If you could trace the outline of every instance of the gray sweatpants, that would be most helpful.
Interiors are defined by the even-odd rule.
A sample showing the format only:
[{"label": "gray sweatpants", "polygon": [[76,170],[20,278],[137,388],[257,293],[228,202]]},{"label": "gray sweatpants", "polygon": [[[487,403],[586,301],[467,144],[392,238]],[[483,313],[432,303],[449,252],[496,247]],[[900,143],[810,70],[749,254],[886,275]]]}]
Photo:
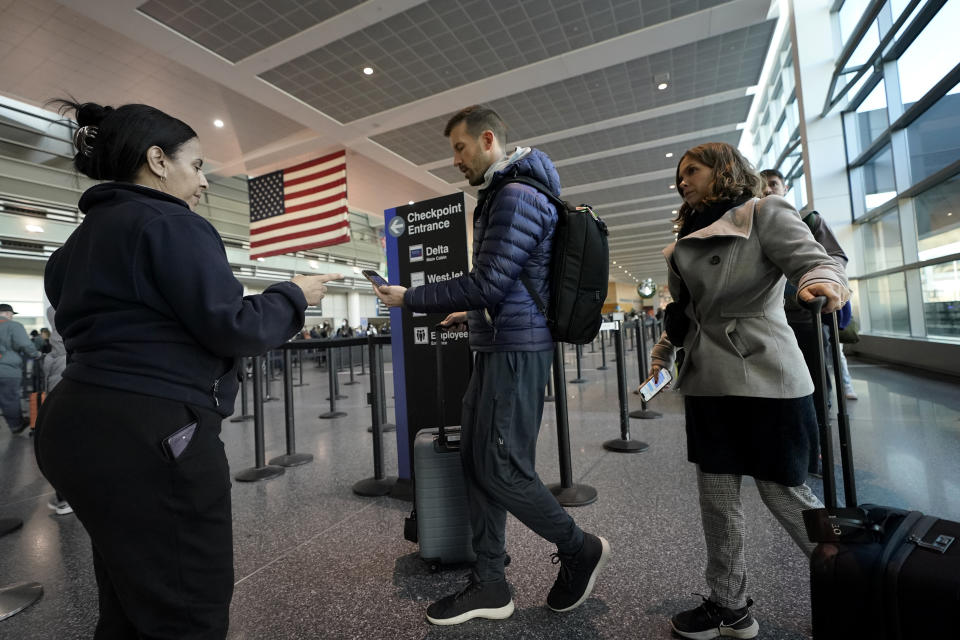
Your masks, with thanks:
[{"label": "gray sweatpants", "polygon": [[556,545],[561,553],[575,553],[583,544],[583,533],[540,479],[535,470],[535,456],[544,400],[544,390],[552,361],[552,352],[529,352],[477,353],[474,370],[463,399],[461,456],[466,481],[474,549],[477,556],[475,570],[480,581],[495,581],[504,579],[506,515],[508,511],[537,534]]},{"label": "gray sweatpants", "polygon": [[[702,520],[707,552],[706,582],[710,590],[709,599],[723,607],[738,609],[746,606],[747,581],[744,554],[744,517],[740,494],[742,476],[737,475],[704,473],[697,466],[697,476]],[[762,500],[795,542],[809,558],[815,546],[807,538],[801,511],[824,506],[805,484],[791,488],[774,482],[755,480]]]}]

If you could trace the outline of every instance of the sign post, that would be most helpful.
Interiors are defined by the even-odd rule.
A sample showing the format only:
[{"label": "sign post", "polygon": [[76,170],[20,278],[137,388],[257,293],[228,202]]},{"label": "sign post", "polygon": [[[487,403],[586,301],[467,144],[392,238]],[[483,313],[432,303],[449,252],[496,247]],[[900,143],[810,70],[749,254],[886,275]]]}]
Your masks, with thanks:
[{"label": "sign post", "polygon": [[[400,498],[411,497],[412,459],[413,442],[419,429],[438,427],[441,418],[446,426],[460,424],[462,400],[469,378],[471,361],[467,331],[441,331],[436,342],[442,345],[445,395],[445,416],[437,417],[436,376],[436,360],[431,343],[431,332],[449,313],[419,314],[404,308],[394,308],[390,309],[399,479],[393,495]],[[447,281],[465,275],[468,270],[468,255],[463,192],[385,210],[386,246],[390,283],[410,287]]]}]

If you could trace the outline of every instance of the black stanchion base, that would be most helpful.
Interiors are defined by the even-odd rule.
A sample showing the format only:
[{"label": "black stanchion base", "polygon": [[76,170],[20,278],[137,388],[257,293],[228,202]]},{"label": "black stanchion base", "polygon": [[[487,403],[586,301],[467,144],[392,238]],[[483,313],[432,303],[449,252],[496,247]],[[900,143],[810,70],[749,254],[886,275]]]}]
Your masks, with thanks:
[{"label": "black stanchion base", "polygon": [[559,483],[547,485],[548,488],[562,506],[568,507],[589,505],[596,501],[598,496],[596,489],[588,485],[575,484],[570,487],[564,487]]},{"label": "black stanchion base", "polygon": [[355,494],[367,497],[376,497],[390,494],[393,490],[397,482],[397,477],[393,476],[389,476],[381,479],[371,478],[359,481],[353,485],[352,489]]},{"label": "black stanchion base", "polygon": [[292,386],[297,387],[308,386],[311,384],[310,383],[303,383],[296,383]]},{"label": "black stanchion base", "polygon": [[263,400],[264,403],[268,402],[275,401],[278,399],[274,397],[265,397]]},{"label": "black stanchion base", "polygon": [[402,478],[398,478],[395,484],[389,494],[392,498],[408,502],[412,502],[414,498],[414,494],[412,482],[408,479]]},{"label": "black stanchion base", "polygon": [[342,384],[346,386],[360,384],[360,381],[355,380],[353,381],[349,381],[342,383]]},{"label": "black stanchion base", "polygon": [[2,518],[0,521],[0,536],[2,536],[17,530],[21,528],[22,524],[22,520],[13,518]]},{"label": "black stanchion base", "polygon": [[[336,394],[336,399],[339,400],[348,399],[348,396],[340,394]],[[329,401],[331,397],[327,396],[329,397],[325,397],[325,400]]]},{"label": "black stanchion base", "polygon": [[263,467],[255,467],[246,469],[239,472],[234,476],[235,480],[242,482],[253,482],[278,476],[285,474],[285,468],[278,466],[267,465]]},{"label": "black stanchion base", "polygon": [[234,417],[229,420],[231,422],[241,422],[253,419],[254,415],[241,415],[243,416],[238,416]]},{"label": "black stanchion base", "polygon": [[640,409],[629,412],[629,417],[633,418],[642,419],[655,419],[663,417],[661,413],[649,410]]},{"label": "black stanchion base", "polygon": [[[381,433],[392,432],[396,432],[396,425],[390,423],[386,423],[381,425]],[[372,425],[367,428],[367,433],[373,433],[373,427]]]},{"label": "black stanchion base", "polygon": [[318,416],[318,418],[323,419],[332,419],[346,416],[347,414],[346,412],[338,411],[330,411],[332,412],[327,412]]},{"label": "black stanchion base", "polygon": [[27,582],[12,585],[0,588],[0,621],[10,617],[20,612],[33,604],[41,598],[43,594],[43,589],[41,584],[36,582]]},{"label": "black stanchion base", "polygon": [[606,366],[599,366],[601,367],[597,367],[596,370],[603,371],[603,370],[607,370],[610,368]]},{"label": "black stanchion base", "polygon": [[275,457],[269,460],[267,464],[276,465],[283,467],[292,467],[302,465],[311,462],[313,458],[312,454],[298,453],[291,454],[287,454]]},{"label": "black stanchion base", "polygon": [[632,440],[615,439],[603,443],[603,448],[610,451],[620,452],[637,453],[645,451],[649,448],[648,444],[644,442]]},{"label": "black stanchion base", "polygon": [[586,383],[587,381],[586,379],[582,378],[575,378],[577,379],[570,380],[569,383],[576,384]]},{"label": "black stanchion base", "polygon": [[544,402],[554,402],[555,400],[555,396],[551,395],[545,395],[544,400]]}]

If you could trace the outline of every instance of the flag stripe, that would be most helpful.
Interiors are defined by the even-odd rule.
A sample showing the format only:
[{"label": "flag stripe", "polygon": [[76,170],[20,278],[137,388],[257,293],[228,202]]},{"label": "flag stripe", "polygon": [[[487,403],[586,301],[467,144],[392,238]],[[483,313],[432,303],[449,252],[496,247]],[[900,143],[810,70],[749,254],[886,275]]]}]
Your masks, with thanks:
[{"label": "flag stripe", "polygon": [[251,224],[251,231],[258,233],[271,231],[271,230],[301,223],[307,220],[318,219],[323,219],[347,211],[347,206],[339,200],[334,203],[310,208],[300,211],[294,213],[277,216]]},{"label": "flag stripe", "polygon": [[295,218],[267,226],[257,228],[257,238],[264,237],[268,237],[276,231],[297,227],[307,224],[314,224],[318,222],[335,218],[339,216],[344,220],[348,220],[346,206],[341,206],[333,210],[308,216]]},{"label": "flag stripe", "polygon": [[287,241],[294,239],[298,239],[313,235],[321,235],[347,227],[350,223],[346,220],[342,220],[333,224],[321,227],[313,227],[303,230],[283,234],[251,241],[251,249]]},{"label": "flag stripe", "polygon": [[264,257],[350,241],[350,233],[346,186],[346,152],[342,150],[291,167],[249,180],[251,258]]}]

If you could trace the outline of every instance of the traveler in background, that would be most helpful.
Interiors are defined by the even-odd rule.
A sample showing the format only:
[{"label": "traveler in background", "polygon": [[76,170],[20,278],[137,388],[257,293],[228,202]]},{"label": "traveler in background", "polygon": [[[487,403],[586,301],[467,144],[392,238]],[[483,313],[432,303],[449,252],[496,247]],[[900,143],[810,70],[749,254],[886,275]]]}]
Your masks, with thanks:
[{"label": "traveler in background", "polygon": [[99,592],[99,617],[94,638],[225,639],[233,586],[233,554],[229,468],[219,433],[222,419],[232,413],[238,385],[238,357],[260,354],[287,341],[303,326],[306,307],[323,299],[326,282],[340,275],[302,276],[268,287],[262,294],[246,296],[231,270],[221,239],[211,223],[193,212],[207,187],[199,141],[189,125],[149,106],[132,104],[115,108],[60,100],[77,117],[75,168],[89,178],[106,181],[87,190],[78,202],[85,219],[51,257],[45,271],[45,288],[69,357],[62,379],[41,407],[35,438],[37,459],[42,472],[73,509],[92,539],[93,561]]},{"label": "traveler in background", "polygon": [[[47,332],[49,351],[43,359],[44,392],[48,394],[61,381],[63,372],[66,366],[66,353],[61,335],[56,330],[56,326],[54,321],[55,311],[52,306],[48,306],[45,315],[53,330],[43,329],[42,332]],[[58,515],[67,515],[73,513],[73,509],[60,493],[55,491],[55,495],[48,503],[48,507]]]},{"label": "traveler in background", "polygon": [[754,476],[762,500],[808,557],[814,546],[807,539],[801,512],[823,506],[806,485],[810,433],[817,428],[812,396],[813,385],[783,311],[784,275],[798,287],[801,300],[826,296],[825,313],[838,309],[848,297],[847,283],[841,266],[823,251],[797,213],[783,198],[758,198],[762,188],[759,176],[735,148],[723,143],[705,143],[683,154],[676,173],[676,188],[683,201],[675,222],[680,226],[678,240],[663,250],[668,264],[668,286],[673,299],[665,318],[666,331],[652,351],[651,375],[672,366],[676,349],[682,347],[685,355],[675,386],[684,396],[688,459],[695,464],[707,557],[705,576],[710,593],[699,607],[673,615],[671,626],[681,637],[698,639],[726,635],[739,638],[755,638],[760,628],[750,612],[744,554],[745,523],[740,497],[742,475]]},{"label": "traveler in background", "polygon": [[22,356],[25,355],[30,358],[38,358],[40,354],[22,324],[12,319],[16,313],[10,304],[0,304],[0,408],[12,434],[20,434],[29,424],[29,417],[23,416],[21,404],[24,364]]},{"label": "traveler in background", "polygon": [[[822,215],[815,211],[811,211],[803,219],[811,229],[815,239],[822,245],[829,255],[838,261],[844,268],[848,264],[848,259]],[[759,172],[764,183],[763,196],[777,195],[784,198],[790,189],[781,173],[773,168]],[[810,327],[809,315],[792,300],[789,285],[785,303],[788,322],[797,332],[797,325],[802,324],[806,327]],[[846,358],[841,348],[840,353],[840,367],[844,393],[847,399],[856,400],[858,396],[853,388]],[[813,375],[812,359],[807,357],[807,363],[811,370],[815,385],[819,389],[820,380],[818,375]],[[832,351],[826,343],[824,347],[829,358]],[[819,413],[823,404],[819,399],[816,405]],[[835,339],[831,335],[827,334],[827,339]],[[801,343],[801,350],[805,347]]]},{"label": "traveler in background", "polygon": [[504,122],[493,110],[477,104],[462,110],[449,119],[444,132],[454,152],[454,161],[471,185],[481,187],[474,216],[473,271],[459,278],[407,289],[400,286],[374,287],[377,296],[389,307],[404,306],[416,312],[453,312],[442,323],[448,326],[468,322],[470,346],[475,353],[475,366],[463,400],[461,450],[476,561],[467,587],[427,607],[427,620],[435,624],[457,624],[476,617],[503,619],[513,614],[514,605],[504,571],[506,513],[510,513],[540,536],[558,546],[553,560],[562,566],[546,601],[550,609],[563,612],[577,607],[588,598],[609,554],[608,541],[581,530],[536,474],[534,459],[543,408],[545,388],[554,353],[554,343],[546,322],[520,278],[525,274],[542,298],[548,300],[548,277],[557,213],[545,196],[529,185],[514,183],[502,187],[490,203],[486,196],[507,174],[533,177],[559,195],[560,179],[550,159],[538,150],[518,147],[507,156]]}]

